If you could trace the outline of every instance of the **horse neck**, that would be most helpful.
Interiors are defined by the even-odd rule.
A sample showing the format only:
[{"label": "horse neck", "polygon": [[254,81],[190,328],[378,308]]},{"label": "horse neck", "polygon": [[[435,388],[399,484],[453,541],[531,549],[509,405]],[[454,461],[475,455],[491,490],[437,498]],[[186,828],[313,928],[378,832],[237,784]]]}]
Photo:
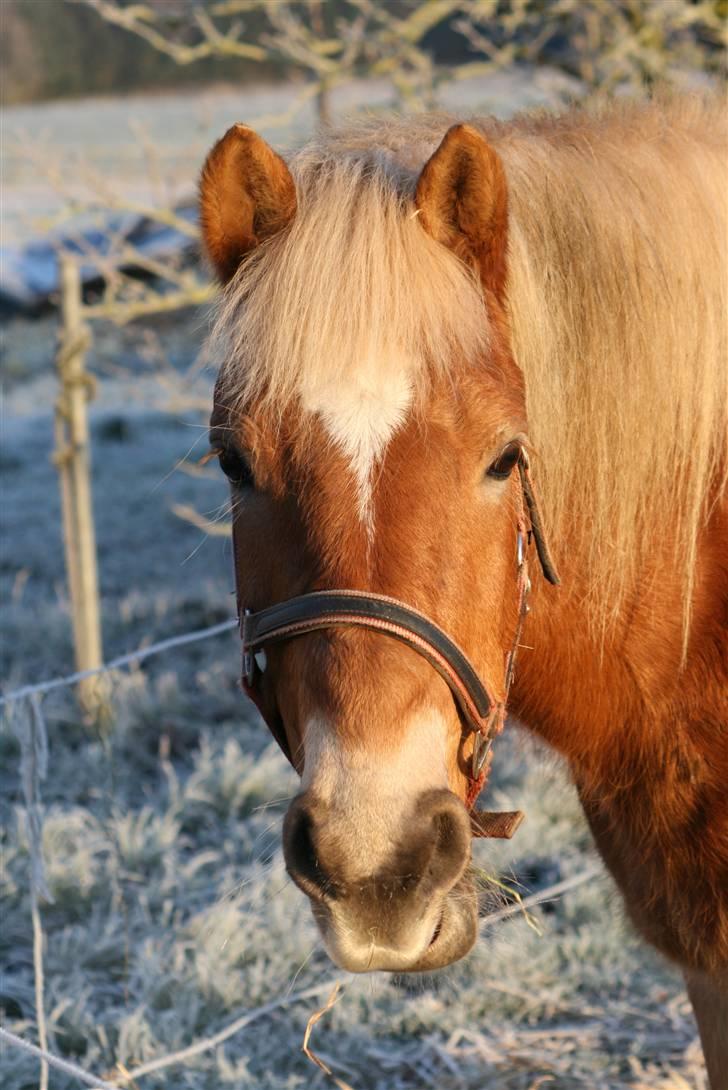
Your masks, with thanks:
[{"label": "horse neck", "polygon": [[693,598],[689,638],[686,651],[684,627],[684,583],[673,563],[669,537],[656,538],[650,562],[604,629],[595,622],[589,603],[594,592],[587,563],[587,543],[576,534],[566,538],[570,545],[556,554],[563,586],[554,589],[535,574],[531,609],[522,638],[510,707],[514,716],[568,758],[578,782],[622,781],[633,769],[680,751],[684,760],[727,761],[719,731],[686,732],[681,728],[688,717],[709,722],[720,717],[721,687],[726,681],[726,661],[720,656],[726,633],[721,632],[723,603],[728,599],[728,506],[717,504],[699,537],[697,553],[699,584]]}]

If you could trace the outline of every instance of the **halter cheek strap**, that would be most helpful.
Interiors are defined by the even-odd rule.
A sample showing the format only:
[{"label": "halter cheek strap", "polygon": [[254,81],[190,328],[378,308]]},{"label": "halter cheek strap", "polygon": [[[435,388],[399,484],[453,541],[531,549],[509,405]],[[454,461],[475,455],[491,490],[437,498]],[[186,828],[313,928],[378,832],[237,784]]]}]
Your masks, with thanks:
[{"label": "halter cheek strap", "polygon": [[[422,613],[389,596],[349,590],[319,591],[298,596],[254,613],[238,602],[241,636],[243,647],[243,687],[259,708],[271,732],[290,762],[294,763],[281,715],[264,707],[258,685],[259,676],[265,669],[265,645],[286,641],[311,632],[340,627],[362,627],[400,641],[425,658],[449,686],[466,730],[474,734],[466,803],[470,811],[473,836],[511,838],[523,817],[522,811],[500,812],[474,811],[474,804],[487,779],[492,741],[503,728],[509,689],[513,679],[516,655],[527,611],[530,586],[527,563],[527,544],[533,535],[544,577],[555,586],[559,581],[546,541],[525,449],[518,463],[521,491],[517,524],[517,558],[518,617],[512,645],[506,656],[502,699],[497,698],[488,684],[481,680],[467,656],[445,631]],[[235,531],[233,527],[236,578],[240,566]]]}]

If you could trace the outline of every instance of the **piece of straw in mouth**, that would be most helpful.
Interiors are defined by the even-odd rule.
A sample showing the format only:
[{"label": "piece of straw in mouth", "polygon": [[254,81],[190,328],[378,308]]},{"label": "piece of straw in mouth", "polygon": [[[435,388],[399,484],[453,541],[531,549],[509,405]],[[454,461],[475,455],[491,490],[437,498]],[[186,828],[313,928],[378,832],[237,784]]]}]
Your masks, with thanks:
[{"label": "piece of straw in mouth", "polygon": [[302,1045],[302,1050],[308,1059],[320,1068],[339,1090],[354,1090],[350,1085],[336,1076],[326,1062],[317,1055],[309,1046],[310,1037],[314,1026],[334,1005],[338,998],[341,984],[337,982],[323,1007],[313,1013],[308,1020]]},{"label": "piece of straw in mouth", "polygon": [[482,878],[487,884],[492,885],[503,891],[517,903],[526,923],[539,937],[543,937],[543,931],[538,920],[533,914],[529,912],[525,904],[522,895],[511,885],[504,882],[488,872],[481,868],[473,866],[472,871],[475,875]]},{"label": "piece of straw in mouth", "polygon": [[121,1061],[117,1061],[114,1070],[105,1075],[104,1077],[114,1081],[122,1080],[124,1086],[129,1088],[129,1090],[140,1090],[139,1084],[132,1077],[128,1069]]}]

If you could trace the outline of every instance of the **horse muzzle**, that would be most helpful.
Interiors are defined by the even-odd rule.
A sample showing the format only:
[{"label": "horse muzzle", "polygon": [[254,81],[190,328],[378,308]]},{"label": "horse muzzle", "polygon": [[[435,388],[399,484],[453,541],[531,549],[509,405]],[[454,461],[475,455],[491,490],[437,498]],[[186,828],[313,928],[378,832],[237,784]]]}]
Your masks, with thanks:
[{"label": "horse muzzle", "polygon": [[471,841],[470,817],[462,803],[447,789],[425,791],[415,806],[416,819],[404,828],[400,844],[392,845],[386,858],[369,867],[352,851],[335,811],[307,793],[297,796],[286,816],[283,835],[284,854],[289,875],[309,897],[315,919],[333,962],[352,973],[380,970],[403,972],[435,970],[457,960],[469,951],[476,939],[477,899],[467,873]]}]

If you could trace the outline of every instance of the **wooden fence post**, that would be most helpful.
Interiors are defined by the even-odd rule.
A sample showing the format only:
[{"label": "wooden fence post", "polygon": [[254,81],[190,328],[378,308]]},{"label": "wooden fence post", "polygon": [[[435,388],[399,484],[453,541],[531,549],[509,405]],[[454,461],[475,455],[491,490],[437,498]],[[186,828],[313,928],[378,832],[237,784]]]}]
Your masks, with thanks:
[{"label": "wooden fence post", "polygon": [[[86,353],[90,343],[90,334],[83,321],[80,273],[77,262],[66,254],[60,258],[61,312],[62,325],[56,362],[60,388],[55,410],[55,460],[60,475],[64,545],[72,613],[76,668],[80,671],[99,667],[103,664],[100,621],[95,533],[92,504],[87,403],[93,393],[93,380],[85,368]],[[104,687],[99,684],[101,678],[89,678],[79,684],[79,697],[84,710],[91,714],[97,713],[103,700]]]}]

